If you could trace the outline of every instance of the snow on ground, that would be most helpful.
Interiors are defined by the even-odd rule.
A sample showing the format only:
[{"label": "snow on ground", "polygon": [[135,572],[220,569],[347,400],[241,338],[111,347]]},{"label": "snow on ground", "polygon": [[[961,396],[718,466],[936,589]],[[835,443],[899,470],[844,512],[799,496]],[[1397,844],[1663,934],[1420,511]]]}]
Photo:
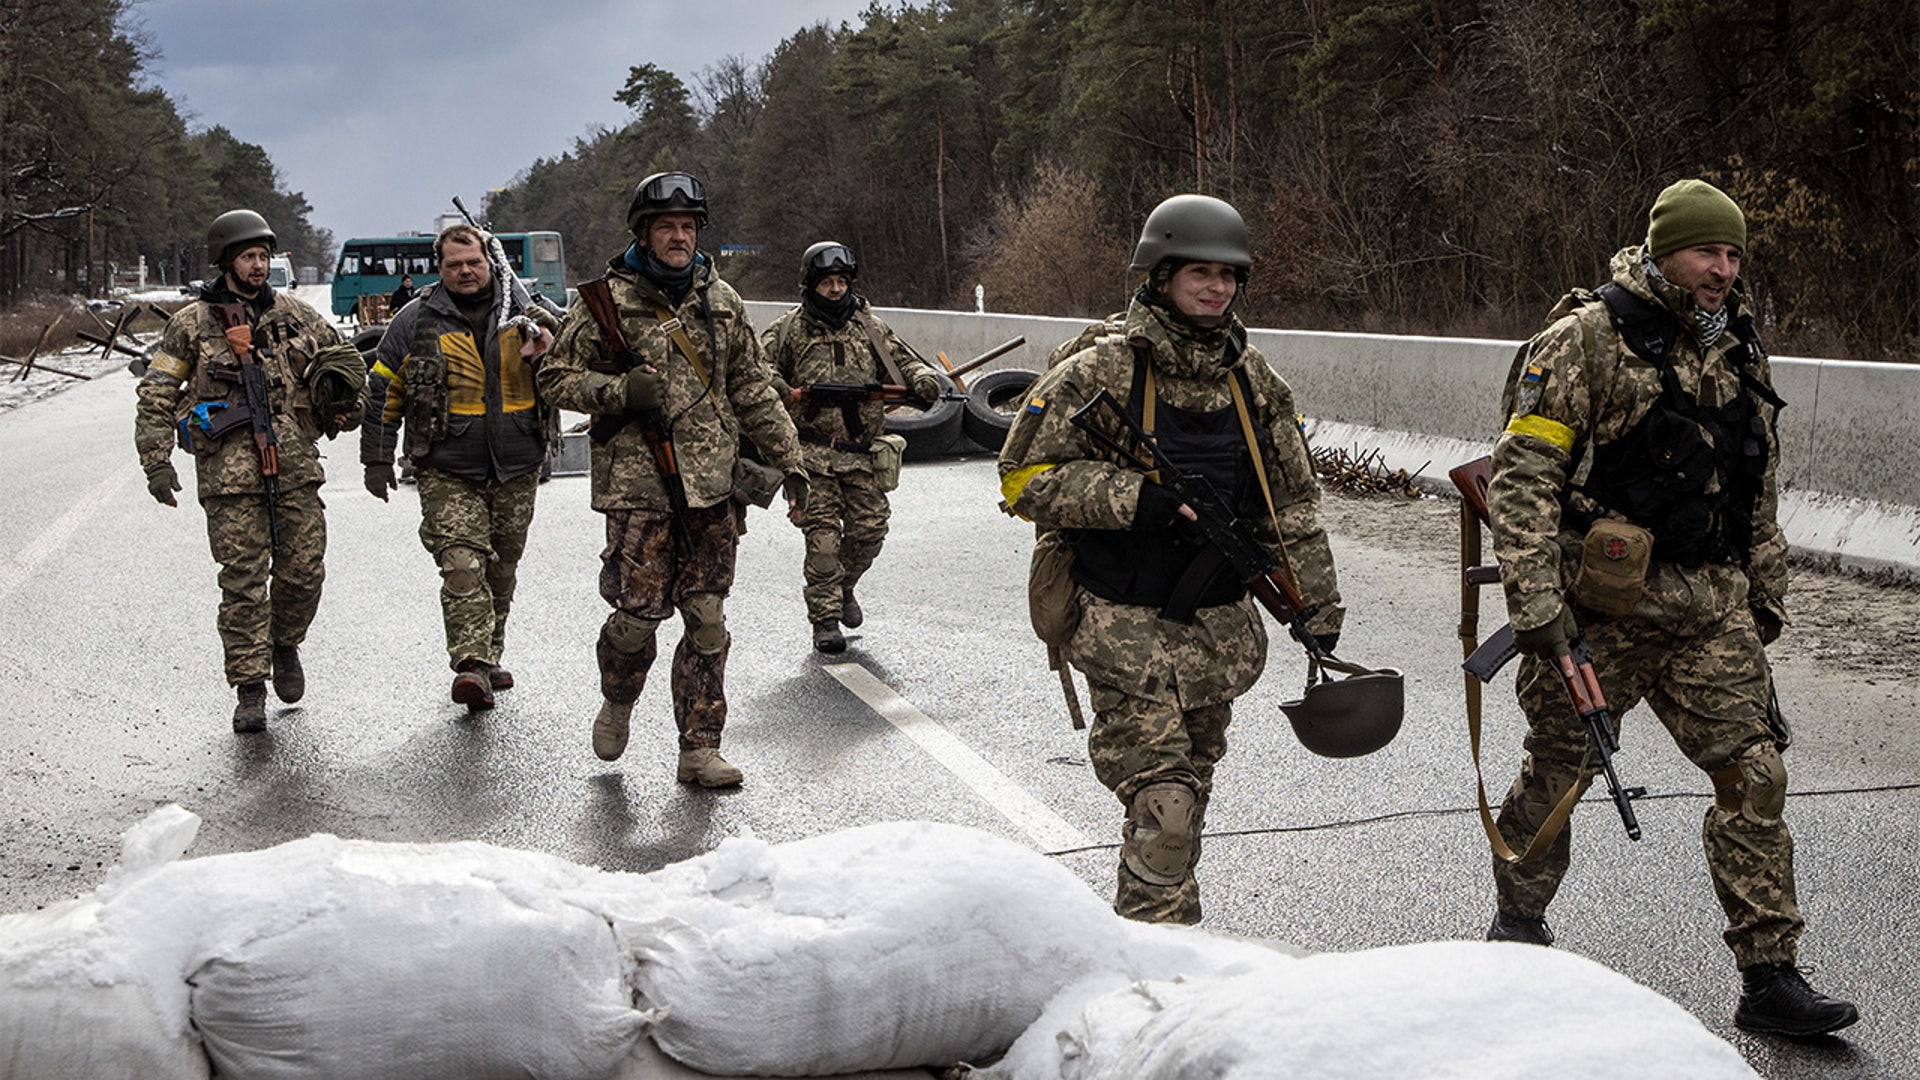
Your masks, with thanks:
[{"label": "snow on ground", "polygon": [[614,873],[482,843],[392,844],[313,836],[259,851],[184,860],[200,821],[172,805],[127,831],[120,861],[92,894],[37,912],[0,917],[0,1075],[170,1078],[247,1077],[539,1077],[621,1080],[696,1074],[926,1076],[908,1068],[973,1062],[983,1080],[1136,1078],[1611,1077],[1628,1062],[1637,1076],[1694,1080],[1755,1076],[1737,1052],[1672,1002],[1590,961],[1554,949],[1455,941],[1302,958],[1269,944],[1120,920],[1072,873],[1043,855],[976,829],[920,822],[882,823],[778,845],[736,836],[709,853],[647,874]]},{"label": "snow on ground", "polygon": [[[76,383],[75,378],[40,369],[40,364],[91,378],[109,377],[126,370],[132,357],[118,350],[103,357],[100,345],[83,345],[35,357],[35,366],[24,379],[17,378],[20,368],[0,362],[0,413],[54,395]],[[133,320],[121,340],[133,348],[149,348],[158,343],[163,323],[148,309]],[[122,304],[169,303],[185,298],[176,286],[146,290],[115,299]],[[289,292],[327,315],[331,307],[327,286],[306,286]],[[104,304],[95,311],[110,327],[120,309]],[[77,311],[73,318],[91,329],[93,321]]]}]

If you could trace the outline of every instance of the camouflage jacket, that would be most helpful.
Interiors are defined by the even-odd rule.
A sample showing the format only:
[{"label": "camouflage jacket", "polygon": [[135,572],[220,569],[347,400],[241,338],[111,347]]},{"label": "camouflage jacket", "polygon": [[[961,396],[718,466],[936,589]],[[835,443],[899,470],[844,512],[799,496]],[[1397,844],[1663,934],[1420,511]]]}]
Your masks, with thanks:
[{"label": "camouflage jacket", "polygon": [[[627,344],[666,377],[665,409],[689,508],[708,507],[731,497],[741,432],[750,438],[770,465],[788,474],[803,473],[800,445],[792,423],[772,383],[772,376],[742,300],[701,255],[692,286],[677,308],[658,287],[615,258],[607,273]],[[584,301],[570,305],[565,322],[535,376],[539,391],[558,408],[593,414],[625,415],[625,377],[589,370],[602,348],[602,335]],[[662,481],[637,424],[627,424],[605,443],[591,446],[591,502],[596,510],[639,509],[665,511],[670,507]],[[693,341],[712,385],[705,384],[656,316],[656,306],[669,309]]]},{"label": "camouflage jacket", "polygon": [[[1614,442],[1637,425],[1663,393],[1657,368],[1630,351],[1611,322],[1604,302],[1577,291],[1557,306],[1548,326],[1518,355],[1502,401],[1509,422],[1495,445],[1489,501],[1493,540],[1513,626],[1526,630],[1553,620],[1579,568],[1584,529],[1574,520],[1609,514],[1574,488],[1590,467],[1593,447]],[[1779,448],[1772,433],[1774,409],[1756,401],[1767,428],[1767,459],[1760,498],[1753,512],[1753,538],[1744,567],[1711,562],[1692,569],[1656,560],[1633,615],[1681,631],[1713,624],[1740,603],[1766,604],[1778,611],[1787,589],[1786,541],[1777,522],[1775,473]],[[1681,333],[1669,352],[1681,388],[1710,408],[1728,404],[1743,390],[1728,354],[1741,344],[1729,330],[1703,352],[1691,332]],[[1639,297],[1691,316],[1694,304],[1686,290],[1648,277],[1643,266],[1641,247],[1616,252],[1611,261],[1612,280]],[[1771,386],[1769,362],[1760,354],[1748,373]],[[1728,297],[1731,322],[1747,303],[1738,286]]]},{"label": "camouflage jacket", "polygon": [[[762,334],[762,345],[776,373],[773,387],[783,399],[794,387],[822,383],[889,383],[895,380],[875,351],[875,337],[883,343],[909,390],[934,370],[862,301],[854,315],[837,330],[829,328],[797,305],[781,316]],[[808,471],[829,474],[871,470],[871,455],[865,450],[850,450],[830,445],[851,443],[864,447],[884,431],[885,404],[874,400],[847,407],[803,399],[788,406],[801,439]]]},{"label": "camouflage jacket", "polygon": [[[169,321],[147,372],[136,388],[135,444],[143,467],[168,460],[180,437],[179,423],[204,403],[213,411],[246,402],[237,363],[219,318],[209,302],[195,302],[179,310]],[[318,351],[342,340],[332,324],[311,306],[282,292],[265,289],[248,307],[256,358],[265,370],[283,489],[325,481],[316,443],[321,432],[306,380],[308,365]],[[215,443],[195,438],[198,497],[262,492],[258,455],[248,427],[242,425]],[[346,428],[356,424],[359,410],[356,405]]]},{"label": "camouflage jacket", "polygon": [[[1136,300],[1125,315],[1125,338],[1106,334],[1048,371],[1029,391],[1029,402],[1011,427],[999,461],[1003,497],[1014,511],[1045,528],[1130,529],[1145,476],[1116,462],[1067,419],[1103,387],[1124,400],[1131,387],[1134,359],[1130,341],[1144,341],[1152,351],[1157,399],[1180,408],[1206,412],[1232,406],[1229,371],[1218,348],[1204,348],[1171,333],[1154,311]],[[1162,620],[1157,609],[1108,602],[1081,590],[1082,624],[1065,649],[1066,657],[1090,676],[1139,696],[1179,702],[1186,709],[1227,701],[1251,687],[1265,665],[1265,627],[1252,599],[1199,609],[1191,626]],[[1273,450],[1265,464],[1284,544],[1284,556],[1266,521],[1255,526],[1293,574],[1303,600],[1320,608],[1310,624],[1315,633],[1338,633],[1344,618],[1330,546],[1318,519],[1320,490],[1296,416],[1291,390],[1254,347],[1248,345],[1234,364],[1246,370],[1254,394],[1248,405],[1253,421],[1268,432]]]}]

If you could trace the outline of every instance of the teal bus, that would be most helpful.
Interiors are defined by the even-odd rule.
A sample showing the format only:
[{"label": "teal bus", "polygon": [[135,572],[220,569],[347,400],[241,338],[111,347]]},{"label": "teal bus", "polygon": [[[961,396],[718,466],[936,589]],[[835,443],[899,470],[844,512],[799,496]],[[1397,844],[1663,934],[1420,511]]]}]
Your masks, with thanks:
[{"label": "teal bus", "polygon": [[[332,313],[337,317],[354,316],[362,296],[388,296],[399,287],[402,275],[411,275],[416,290],[438,280],[432,235],[413,234],[400,236],[352,238],[343,243],[332,283]],[[566,305],[564,255],[560,233],[549,231],[496,234],[516,275],[525,281],[530,291],[539,292],[560,306]]]}]

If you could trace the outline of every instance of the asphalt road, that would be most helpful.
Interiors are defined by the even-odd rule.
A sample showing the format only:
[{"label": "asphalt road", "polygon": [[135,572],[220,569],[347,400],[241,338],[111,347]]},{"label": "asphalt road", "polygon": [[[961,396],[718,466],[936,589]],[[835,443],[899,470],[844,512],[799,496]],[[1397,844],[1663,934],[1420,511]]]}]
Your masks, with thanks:
[{"label": "asphalt road", "polygon": [[[304,655],[310,690],[299,707],[272,707],[266,735],[233,736],[214,623],[217,587],[190,481],[177,510],[150,501],[131,446],[132,379],[116,374],[0,414],[0,801],[0,911],[23,911],[92,889],[117,856],[119,833],[155,806],[178,801],[205,818],[193,855],[252,849],[317,832],[395,841],[482,840],[640,872],[700,853],[743,829],[776,842],[885,819],[929,818],[989,829],[1053,854],[1100,892],[1110,893],[1120,808],[1093,778],[1024,614],[1029,527],[997,513],[993,464],[983,457],[910,465],[896,498],[894,535],[861,593],[869,619],[840,659],[813,655],[800,594],[800,537],[779,517],[755,511],[728,612],[734,638],[727,751],[749,778],[738,792],[708,793],[677,785],[665,661],[641,701],[627,758],[609,766],[591,755],[587,733],[598,702],[592,643],[605,611],[594,585],[603,530],[582,477],[561,477],[542,487],[505,659],[520,684],[477,719],[449,701],[433,564],[417,543],[413,488],[384,505],[360,489],[356,436],[329,445],[329,582]],[[1842,1037],[1799,1042],[1742,1035],[1729,1022],[1737,985],[1697,839],[1710,788],[1642,713],[1628,716],[1620,770],[1654,795],[1639,805],[1645,840],[1629,844],[1606,804],[1579,813],[1574,869],[1550,917],[1561,947],[1602,962],[1674,999],[1733,1042],[1765,1077],[1920,1077],[1920,1031],[1912,1016],[1920,957],[1903,927],[1920,905],[1914,858],[1920,845],[1920,695],[1911,676],[1823,666],[1790,629],[1777,666],[1800,738],[1788,756],[1802,903],[1811,928],[1801,950],[1816,985],[1856,999],[1865,1018]],[[1326,509],[1351,614],[1342,654],[1407,671],[1408,721],[1394,745],[1366,759],[1331,762],[1301,750],[1276,706],[1299,691],[1304,663],[1277,643],[1264,681],[1237,706],[1233,748],[1219,774],[1201,872],[1209,928],[1326,951],[1480,936],[1493,908],[1460,700],[1452,503],[1332,497]],[[1505,679],[1489,695],[1487,782],[1496,798],[1517,764],[1520,722]],[[1866,601],[1895,624],[1920,622],[1913,591],[1868,588]]]}]

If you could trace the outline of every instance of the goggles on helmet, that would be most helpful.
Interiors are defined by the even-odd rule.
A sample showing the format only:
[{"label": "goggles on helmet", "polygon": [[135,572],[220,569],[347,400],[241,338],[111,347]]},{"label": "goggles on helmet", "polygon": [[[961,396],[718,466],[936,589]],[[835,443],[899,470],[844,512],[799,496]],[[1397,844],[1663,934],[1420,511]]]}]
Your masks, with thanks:
[{"label": "goggles on helmet", "polygon": [[661,174],[653,178],[640,189],[638,201],[653,207],[670,207],[676,200],[687,207],[703,206],[705,201],[704,188],[698,179],[686,173],[671,172]]},{"label": "goggles on helmet", "polygon": [[808,262],[808,271],[818,274],[838,274],[851,275],[856,272],[857,263],[853,254],[846,246],[836,244],[824,247],[810,256]]}]

